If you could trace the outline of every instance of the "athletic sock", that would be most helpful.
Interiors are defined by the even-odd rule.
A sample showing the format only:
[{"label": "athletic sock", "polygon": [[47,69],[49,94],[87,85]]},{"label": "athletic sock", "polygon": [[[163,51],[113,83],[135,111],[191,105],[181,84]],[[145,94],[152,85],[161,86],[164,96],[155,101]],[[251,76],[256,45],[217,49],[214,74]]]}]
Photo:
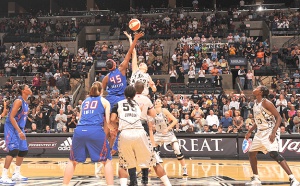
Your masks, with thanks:
[{"label": "athletic sock", "polygon": [[16,166],[15,169],[14,173],[20,173],[20,166]]},{"label": "athletic sock", "polygon": [[134,183],[132,182],[136,182],[137,178],[136,173],[136,168],[132,168],[128,169],[129,176],[130,178],[130,182]]},{"label": "athletic sock", "polygon": [[163,182],[165,186],[172,186],[168,177],[166,176],[168,175],[163,175],[165,176],[160,177],[161,181]]},{"label": "athletic sock", "polygon": [[293,174],[290,174],[289,177],[291,180],[294,180],[295,178]]},{"label": "athletic sock", "polygon": [[2,177],[8,177],[8,174],[7,176],[8,169],[4,168],[3,167]]},{"label": "athletic sock", "polygon": [[123,186],[127,186],[127,178],[120,178],[120,185]]},{"label": "athletic sock", "polygon": [[258,178],[259,178],[259,175],[255,174],[253,174],[253,177]]}]

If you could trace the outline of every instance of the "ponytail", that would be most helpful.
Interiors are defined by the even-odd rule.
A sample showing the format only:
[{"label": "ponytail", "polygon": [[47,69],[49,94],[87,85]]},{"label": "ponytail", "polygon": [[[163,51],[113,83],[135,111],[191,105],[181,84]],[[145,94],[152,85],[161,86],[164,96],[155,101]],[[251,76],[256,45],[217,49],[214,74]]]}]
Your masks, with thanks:
[{"label": "ponytail", "polygon": [[133,99],[129,97],[126,98],[128,103],[131,107],[133,107],[135,106]]},{"label": "ponytail", "polygon": [[134,87],[132,86],[127,86],[124,92],[125,96],[127,100],[127,101],[131,107],[135,107],[133,106],[135,105],[133,99],[135,97],[136,93],[136,91]]},{"label": "ponytail", "polygon": [[89,96],[94,97],[100,96],[102,88],[102,84],[98,81],[96,81],[92,84],[92,88],[91,86],[89,93]]}]

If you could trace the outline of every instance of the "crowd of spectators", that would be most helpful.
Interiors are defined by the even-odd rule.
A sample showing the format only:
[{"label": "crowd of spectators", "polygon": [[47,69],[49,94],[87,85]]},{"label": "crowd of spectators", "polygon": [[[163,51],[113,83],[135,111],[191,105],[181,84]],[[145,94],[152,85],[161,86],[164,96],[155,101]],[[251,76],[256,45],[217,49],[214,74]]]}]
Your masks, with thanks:
[{"label": "crowd of spectators", "polygon": [[83,26],[85,19],[80,20],[77,24],[74,20],[54,19],[49,18],[48,20],[39,19],[33,16],[21,15],[13,19],[2,19],[0,22],[0,32],[7,33],[11,36],[20,36],[28,34],[32,37],[40,37],[44,38],[53,37],[76,37],[78,32]]},{"label": "crowd of spectators", "polygon": [[[34,95],[29,98],[29,103],[30,111],[26,127],[26,132],[64,132],[73,131],[72,129],[76,127],[79,112],[79,108],[72,104],[70,93],[71,87],[70,80],[76,78],[82,79],[87,77],[87,73],[91,65],[93,65],[95,55],[88,53],[87,49],[82,47],[75,54],[71,54],[67,46],[63,47],[58,43],[39,43],[35,44],[31,43],[22,43],[21,47],[17,47],[14,43],[7,49],[4,44],[0,48],[1,48],[2,76],[9,77],[5,83],[1,88],[1,101],[7,100],[7,105],[8,109],[17,96],[17,89],[19,85],[24,83],[30,85]],[[15,80],[13,76],[23,76],[23,79]],[[4,118],[1,123],[4,124]]]},{"label": "crowd of spectators", "polygon": [[[222,74],[230,74],[230,67],[228,61],[231,57],[244,57],[251,65],[253,69],[259,69],[263,67],[278,65],[278,48],[270,46],[268,40],[262,41],[246,36],[246,23],[242,22],[239,28],[235,28],[233,22],[236,18],[232,13],[225,16],[217,13],[202,14],[201,19],[179,12],[175,14],[163,15],[158,18],[149,18],[136,15],[142,24],[141,28],[146,34],[145,40],[140,40],[136,47],[139,63],[144,62],[148,65],[148,74],[153,75],[170,74],[170,83],[185,83],[184,78],[187,74],[189,83],[199,82],[204,84],[207,79],[204,75],[209,74],[214,75],[211,81],[217,87],[222,87]],[[14,43],[8,48],[4,45],[0,46],[2,76],[10,77],[2,88],[2,94],[0,100],[7,102],[8,107],[16,97],[16,88],[22,83],[31,84],[34,94],[29,100],[30,111],[26,127],[26,132],[72,132],[78,121],[81,101],[77,106],[73,105],[69,94],[71,77],[79,78],[86,77],[89,67],[94,64],[94,60],[112,58],[118,62],[122,62],[126,53],[121,40],[116,43],[110,42],[97,42],[90,54],[86,48],[80,47],[76,54],[71,54],[67,46],[62,46],[58,43]],[[179,124],[174,129],[178,132],[211,133],[234,133],[247,131],[254,123],[252,113],[253,99],[242,94],[233,94],[227,95],[223,92],[217,96],[200,93],[195,90],[193,95],[174,95],[170,89],[164,94],[164,86],[159,80],[155,80],[158,87],[158,96],[162,99],[165,107],[179,120]],[[288,128],[289,132],[298,132],[296,114],[295,110],[299,107],[300,99],[292,89],[299,86],[300,72],[296,71],[292,79],[288,74],[285,78],[279,76],[273,79],[272,87],[274,91],[270,94],[270,99],[278,109],[284,120],[283,126]],[[16,36],[26,33],[31,34],[41,34],[58,33],[70,37],[72,28],[76,34],[80,27],[74,23],[62,20],[52,21],[43,21],[33,17],[29,19],[17,18],[0,22],[0,31],[11,32]],[[162,40],[149,40],[148,35],[163,39],[167,39],[159,36],[167,36],[176,41],[176,47],[169,59],[164,53],[165,47]],[[242,88],[253,89],[252,81],[254,77],[252,70],[242,68],[239,72],[239,76],[247,79]],[[126,15],[118,16],[118,23],[122,31],[128,29],[127,23],[130,17]],[[26,77],[20,81],[15,81],[12,76],[34,76],[31,82]],[[299,50],[295,47],[290,54],[298,57]],[[97,80],[101,80],[104,74],[98,74]],[[295,58],[295,63],[299,66],[299,58]],[[131,67],[129,66],[128,77],[131,76]]]},{"label": "crowd of spectators", "polygon": [[[202,94],[195,90],[191,96],[185,95],[174,95],[170,90],[164,95],[159,96],[162,100],[164,108],[168,109],[178,121],[178,125],[174,127],[174,132],[182,132],[199,134],[202,133],[237,133],[246,132],[254,125],[253,110],[254,101],[253,97],[246,97],[241,91],[241,94],[236,94],[232,93],[227,95],[223,92],[218,95],[211,94],[211,95]],[[299,133],[300,121],[300,96],[295,94],[287,94],[287,91],[281,90],[279,95],[276,90],[271,89],[270,94],[268,99],[273,103],[283,119],[280,127],[283,134],[292,133]]]}]

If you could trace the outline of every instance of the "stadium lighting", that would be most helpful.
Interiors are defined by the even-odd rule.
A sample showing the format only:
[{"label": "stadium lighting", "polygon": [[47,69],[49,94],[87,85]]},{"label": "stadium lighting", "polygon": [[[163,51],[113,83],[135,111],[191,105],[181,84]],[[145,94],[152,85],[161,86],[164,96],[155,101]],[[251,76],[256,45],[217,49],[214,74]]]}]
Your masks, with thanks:
[{"label": "stadium lighting", "polygon": [[262,5],[261,7],[260,5],[257,9],[257,11],[262,11],[263,9]]}]

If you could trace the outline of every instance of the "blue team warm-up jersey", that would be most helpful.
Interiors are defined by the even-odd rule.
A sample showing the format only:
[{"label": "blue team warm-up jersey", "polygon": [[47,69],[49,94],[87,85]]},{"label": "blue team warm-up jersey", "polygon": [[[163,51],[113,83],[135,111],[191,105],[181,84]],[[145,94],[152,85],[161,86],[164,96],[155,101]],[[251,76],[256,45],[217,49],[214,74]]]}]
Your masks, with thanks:
[{"label": "blue team warm-up jersey", "polygon": [[[22,101],[22,105],[21,107],[17,113],[15,117],[15,119],[18,125],[21,129],[24,129],[26,124],[28,113],[29,110],[28,105],[24,99],[21,96],[17,98]],[[14,129],[13,124],[12,126],[11,122],[9,118],[10,113],[11,115],[11,111],[12,107],[9,112],[8,117],[6,119],[5,127],[7,127],[11,129]]]},{"label": "blue team warm-up jersey", "polygon": [[122,74],[118,68],[117,68],[109,73],[107,88],[108,95],[111,95],[120,96],[124,95],[125,87],[126,89],[127,83],[126,76],[122,75]]},{"label": "blue team warm-up jersey", "polygon": [[98,126],[96,125],[103,126],[103,120],[105,112],[105,110],[102,104],[101,100],[101,96],[97,96],[99,97],[89,97],[83,101],[82,106],[81,117],[79,121],[77,126],[82,126],[93,125]]}]

